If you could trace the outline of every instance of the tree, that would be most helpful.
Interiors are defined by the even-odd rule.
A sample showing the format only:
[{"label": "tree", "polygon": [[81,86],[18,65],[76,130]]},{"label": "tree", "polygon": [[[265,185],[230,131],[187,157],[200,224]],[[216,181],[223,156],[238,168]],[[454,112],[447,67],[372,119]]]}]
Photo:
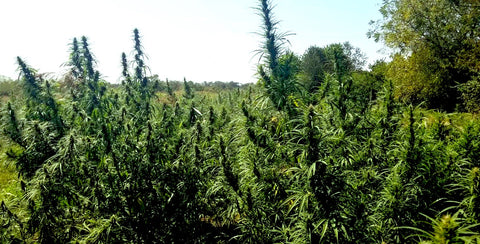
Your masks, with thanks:
[{"label": "tree", "polygon": [[327,60],[324,49],[316,46],[310,46],[305,52],[302,57],[301,67],[304,80],[304,84],[308,92],[312,92],[316,91],[321,83],[324,81],[325,67]]},{"label": "tree", "polygon": [[[412,99],[416,95],[411,93],[403,93],[397,94],[409,102],[417,103],[427,100],[427,106],[439,108],[450,111],[454,109],[458,102],[459,92],[456,85],[465,83],[478,73],[480,65],[480,59],[479,22],[480,9],[476,1],[456,0],[389,0],[384,2],[380,10],[384,18],[374,23],[376,28],[369,33],[377,41],[381,40],[396,50],[398,55],[392,62],[393,73],[408,72],[409,74],[404,77],[393,77],[399,92],[407,85],[418,94],[418,100]],[[415,70],[407,69],[416,66]]]},{"label": "tree", "polygon": [[331,74],[335,75],[336,79],[339,81],[343,80],[346,76],[350,75],[354,71],[358,71],[362,69],[365,63],[365,57],[361,50],[352,46],[348,41],[344,43],[336,43],[328,45],[323,48],[326,58],[325,71]]}]

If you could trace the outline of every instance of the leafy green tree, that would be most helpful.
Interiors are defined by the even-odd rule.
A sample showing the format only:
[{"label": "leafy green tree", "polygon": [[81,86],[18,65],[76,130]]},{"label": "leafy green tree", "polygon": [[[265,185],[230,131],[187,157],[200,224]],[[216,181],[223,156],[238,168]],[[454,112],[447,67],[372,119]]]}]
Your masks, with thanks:
[{"label": "leafy green tree", "polygon": [[334,77],[339,81],[344,81],[346,77],[350,75],[352,72],[361,70],[366,60],[360,49],[353,47],[350,43],[346,42],[342,44],[338,43],[328,45],[324,47],[324,51],[326,58],[325,71],[336,76]]},{"label": "leafy green tree", "polygon": [[398,51],[398,55],[392,62],[393,73],[407,73],[404,77],[392,76],[403,98],[410,102],[417,103],[427,100],[427,106],[452,111],[458,102],[459,92],[455,85],[466,83],[478,72],[479,52],[478,38],[480,33],[478,28],[479,22],[477,17],[480,13],[480,9],[475,1],[425,0],[391,0],[384,1],[380,11],[383,15],[383,20],[377,21],[375,29],[369,34],[376,39],[384,41],[387,45]]},{"label": "leafy green tree", "polygon": [[302,72],[304,81],[303,81],[307,91],[311,92],[315,92],[319,87],[325,78],[325,67],[327,63],[327,59],[325,55],[324,49],[316,46],[310,46],[305,52],[302,57],[301,68]]}]

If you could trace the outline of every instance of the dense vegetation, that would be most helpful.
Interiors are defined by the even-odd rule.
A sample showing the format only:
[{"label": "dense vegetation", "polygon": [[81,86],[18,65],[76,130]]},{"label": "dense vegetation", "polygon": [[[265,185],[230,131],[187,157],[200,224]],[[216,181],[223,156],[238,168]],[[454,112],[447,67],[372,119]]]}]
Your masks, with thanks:
[{"label": "dense vegetation", "polygon": [[369,33],[378,40],[382,40],[397,51],[393,56],[388,76],[398,85],[397,94],[402,100],[411,103],[422,103],[431,108],[437,108],[451,112],[455,110],[479,111],[479,87],[478,80],[480,69],[480,45],[479,40],[480,28],[480,2],[476,0],[385,0],[381,9],[383,19],[375,23],[375,28]]},{"label": "dense vegetation", "polygon": [[7,243],[117,243],[225,243],[229,242],[252,243],[416,243],[480,243],[480,237],[480,124],[476,114],[462,113],[449,114],[425,109],[399,95],[397,79],[388,79],[392,64],[380,61],[371,66],[370,72],[362,70],[365,61],[360,51],[348,43],[309,48],[302,57],[285,50],[286,35],[279,32],[270,1],[261,0],[257,10],[262,18],[262,35],[264,39],[260,47],[259,81],[255,86],[221,82],[198,84],[187,81],[163,81],[149,74],[139,31],[134,29],[132,58],[122,53],[122,84],[111,85],[101,78],[86,37],[72,40],[68,62],[69,72],[60,80],[53,80],[37,72],[19,57],[18,62],[21,80],[0,83],[10,91],[1,94],[2,162],[0,198],[0,241]]}]

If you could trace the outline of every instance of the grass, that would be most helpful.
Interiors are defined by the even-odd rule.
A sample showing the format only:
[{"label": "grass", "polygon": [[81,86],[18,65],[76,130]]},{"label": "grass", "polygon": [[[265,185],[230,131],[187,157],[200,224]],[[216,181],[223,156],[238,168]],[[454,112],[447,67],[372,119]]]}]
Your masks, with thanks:
[{"label": "grass", "polygon": [[[3,238],[7,237],[7,239],[0,239],[0,242],[10,239],[5,234],[11,237],[18,237],[23,236],[19,233],[23,232],[22,227],[17,223],[26,223],[30,216],[28,209],[27,202],[22,200],[24,195],[20,185],[21,178],[18,177],[18,172],[13,162],[7,157],[6,152],[11,149],[16,147],[4,137],[0,135],[0,202],[4,203],[8,210],[14,214],[19,222],[3,219],[0,219],[0,224],[7,228],[2,231],[8,231],[2,235]],[[14,225],[9,227],[8,223],[12,224]],[[32,241],[24,240],[29,243]]]},{"label": "grass", "polygon": [[18,172],[14,164],[6,155],[6,151],[13,147],[4,137],[0,137],[0,198],[0,202],[4,201],[8,208],[12,207],[16,208],[20,207],[18,200],[22,199],[23,193],[21,189],[20,183],[20,179],[18,177]]},{"label": "grass", "polygon": [[6,201],[11,197],[15,197],[16,195],[21,194],[20,184],[18,178],[18,172],[15,168],[13,163],[11,163],[7,157],[6,152],[12,145],[4,137],[0,137],[0,201]]},{"label": "grass", "polygon": [[4,201],[21,193],[17,176],[18,172],[11,166],[9,165],[5,165],[2,161],[2,165],[0,165],[0,201]]}]

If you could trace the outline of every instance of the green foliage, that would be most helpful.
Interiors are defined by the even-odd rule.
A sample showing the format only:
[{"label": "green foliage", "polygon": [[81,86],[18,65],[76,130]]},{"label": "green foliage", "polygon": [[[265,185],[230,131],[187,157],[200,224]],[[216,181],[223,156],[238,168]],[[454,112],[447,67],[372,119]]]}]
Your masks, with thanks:
[{"label": "green foliage", "polygon": [[16,95],[17,95],[19,87],[19,82],[18,82],[11,80],[5,79],[7,80],[1,80],[0,83],[0,103],[3,103],[4,98],[9,97]]},{"label": "green foliage", "polygon": [[478,19],[479,11],[478,4],[474,1],[424,0],[394,0],[384,2],[381,8],[383,19],[377,22],[375,29],[369,34],[377,40],[382,40],[391,47],[396,48],[397,55],[392,62],[393,70],[391,76],[397,85],[400,93],[408,102],[417,103],[425,101],[428,108],[439,108],[449,111],[453,111],[458,103],[459,90],[454,87],[458,84],[463,84],[472,79],[478,72],[479,49],[478,42]]},{"label": "green foliage", "polygon": [[400,55],[395,55],[387,72],[388,78],[395,82],[396,90],[396,97],[406,103],[419,104],[424,102],[427,107],[436,108],[440,108],[452,110],[456,103],[457,92],[453,90],[453,86],[449,87],[447,84],[442,82],[443,77],[447,72],[439,70],[434,66],[438,65],[436,58],[427,50],[421,50],[407,58]]},{"label": "green foliage", "polygon": [[256,9],[262,18],[262,32],[259,34],[265,39],[260,48],[257,52],[264,61],[264,64],[258,66],[258,72],[261,82],[265,88],[270,99],[278,110],[288,110],[291,114],[292,108],[289,102],[290,97],[298,91],[298,83],[294,77],[299,70],[297,58],[292,53],[286,52],[284,45],[289,41],[285,38],[291,33],[280,33],[278,29],[278,24],[273,15],[273,8],[272,3],[268,0],[260,0],[259,6]]},{"label": "green foliage", "polygon": [[461,93],[461,97],[463,101],[464,109],[469,112],[479,112],[480,110],[480,85],[478,77],[474,78],[474,79],[467,82],[463,84],[459,85],[459,90]]},{"label": "green foliage", "polygon": [[[82,35],[81,40],[82,44],[83,68],[84,72],[86,72],[85,77],[87,77],[91,79],[93,79],[95,75],[94,67],[95,61],[90,51],[88,41],[86,37]],[[71,57],[73,62],[78,61],[73,59],[75,59],[77,55],[75,55]],[[75,46],[74,44],[72,52],[75,52],[79,50],[75,50]],[[75,39],[74,38],[74,42],[75,44]]]},{"label": "green foliage", "polygon": [[382,85],[385,80],[380,78],[376,79],[371,78],[370,73],[361,71],[365,63],[365,57],[358,48],[355,48],[347,42],[342,44],[332,44],[321,48],[313,46],[308,48],[302,58],[299,71],[295,78],[298,79],[305,89],[303,100],[308,103],[316,104],[319,99],[313,95],[317,93],[322,100],[331,88],[333,83],[338,82],[340,87],[351,86],[356,86],[353,90],[355,94],[348,94],[356,97],[352,100],[359,99],[363,100],[361,103],[365,104],[376,99],[376,93]]},{"label": "green foliage", "polygon": [[477,225],[466,225],[465,220],[459,217],[459,213],[458,212],[452,215],[448,214],[442,215],[439,219],[428,218],[432,223],[433,231],[428,231],[420,229],[414,228],[410,228],[413,230],[418,232],[418,236],[423,240],[418,243],[430,243],[434,244],[439,243],[478,243],[480,240],[480,233],[471,230],[479,226]]},{"label": "green foliage", "polygon": [[320,48],[316,46],[310,46],[305,52],[302,57],[301,67],[302,73],[305,77],[304,78],[304,83],[307,91],[311,92],[315,92],[319,87],[325,78],[325,68],[327,61],[323,48]]},{"label": "green foliage", "polygon": [[83,64],[83,55],[80,50],[78,43],[77,38],[74,38],[72,44],[71,48],[70,61],[68,64],[72,67],[71,72],[74,78],[79,78],[83,76],[84,65]]},{"label": "green foliage", "polygon": [[342,80],[345,76],[354,71],[361,70],[365,62],[365,57],[358,48],[354,48],[350,43],[346,42],[342,44],[338,43],[329,45],[324,48],[325,55],[327,60],[325,69],[330,73],[336,74],[338,80]]},{"label": "green foliage", "polygon": [[[194,96],[194,92],[193,94],[191,83],[193,82],[187,82],[186,78],[184,78],[184,97],[187,99],[192,99]],[[169,95],[171,92],[170,90]]]},{"label": "green foliage", "polygon": [[394,66],[380,61],[371,66],[371,71],[363,71],[362,53],[348,44],[334,44],[321,48],[312,47],[301,58],[281,48],[283,39],[278,35],[270,1],[261,1],[258,9],[265,23],[264,64],[259,66],[260,85],[213,82],[202,84],[184,81],[162,81],[155,75],[147,75],[148,68],[138,29],[133,32],[133,62],[123,53],[121,59],[123,80],[121,85],[112,85],[102,80],[85,37],[79,44],[75,38],[71,48],[68,81],[61,84],[38,73],[19,58],[23,94],[2,105],[1,120],[1,160],[8,157],[14,164],[3,177],[0,164],[0,179],[9,178],[0,188],[0,242],[12,243],[158,243],[412,243],[422,241],[434,243],[478,242],[480,207],[480,136],[479,118],[470,114],[448,114],[401,103],[395,81],[387,79]]}]

